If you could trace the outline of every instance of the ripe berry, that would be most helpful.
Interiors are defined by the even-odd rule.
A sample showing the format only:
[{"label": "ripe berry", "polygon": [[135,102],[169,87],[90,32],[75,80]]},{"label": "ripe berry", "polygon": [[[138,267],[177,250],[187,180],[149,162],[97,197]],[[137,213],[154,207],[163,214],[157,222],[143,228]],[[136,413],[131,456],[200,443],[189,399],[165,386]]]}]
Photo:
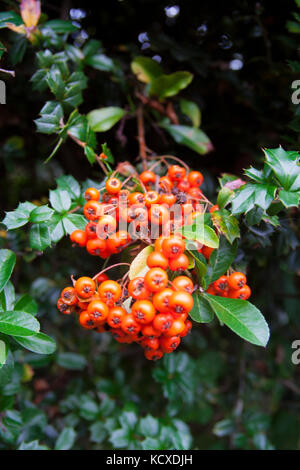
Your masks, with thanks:
[{"label": "ripe berry", "polygon": [[170,310],[169,300],[174,291],[170,288],[166,288],[154,294],[152,301],[154,306],[158,311],[162,313],[169,312]]},{"label": "ripe berry", "polygon": [[231,289],[239,289],[245,285],[247,281],[247,279],[245,275],[243,273],[239,272],[233,272],[228,278],[228,284]]},{"label": "ripe berry", "polygon": [[211,254],[214,250],[214,249],[207,246],[203,246],[201,250],[201,251],[203,255],[206,259],[209,259]]},{"label": "ripe berry", "polygon": [[133,315],[129,314],[128,314],[123,317],[121,327],[123,331],[127,334],[132,335],[139,333],[141,326],[135,319]]},{"label": "ripe berry", "polygon": [[192,294],[194,287],[194,285],[191,279],[186,276],[179,276],[175,278],[172,283],[174,289],[179,291],[182,290],[187,292],[190,294]]},{"label": "ripe berry", "polygon": [[90,302],[88,306],[87,311],[92,319],[94,320],[95,324],[101,323],[105,321],[108,316],[109,312],[109,310],[107,306],[104,302],[97,300],[93,300],[95,301]]},{"label": "ripe berry", "polygon": [[155,250],[156,251],[160,251],[158,252],[162,251],[162,246],[163,240],[167,237],[161,236],[160,237],[156,239],[154,244]]},{"label": "ripe berry", "polygon": [[89,220],[98,220],[101,215],[103,215],[103,206],[98,202],[94,200],[90,200],[92,201],[89,201],[84,205],[83,210],[85,217]]},{"label": "ripe berry", "polygon": [[164,176],[159,179],[159,185],[162,191],[167,193],[171,192],[172,188],[173,188],[174,184],[170,178],[166,176]]},{"label": "ripe berry", "polygon": [[94,256],[99,256],[106,248],[106,244],[105,240],[96,238],[97,239],[94,239],[88,240],[86,247],[88,253]]},{"label": "ripe berry", "polygon": [[134,192],[134,193],[129,194],[128,199],[130,205],[139,204],[144,204],[145,200],[145,197],[143,193],[138,192]]},{"label": "ripe berry", "polygon": [[96,284],[94,280],[88,277],[80,277],[76,282],[74,287],[76,292],[78,296],[84,298],[88,298],[92,297],[95,292],[96,288]]},{"label": "ripe berry", "polygon": [[123,319],[127,313],[125,309],[121,307],[117,306],[110,309],[107,319],[107,323],[113,328],[116,328],[120,327]]},{"label": "ripe berry", "polygon": [[163,333],[169,330],[171,326],[173,321],[173,317],[172,314],[168,313],[160,313],[155,316],[153,320],[153,327],[157,330]]},{"label": "ripe berry", "polygon": [[107,275],[104,273],[100,273],[95,279],[98,284],[98,285],[105,281],[106,280],[108,280],[109,279]]},{"label": "ripe berry", "polygon": [[82,327],[86,329],[93,329],[96,325],[93,319],[92,319],[87,311],[83,311],[80,315],[79,318],[79,322]]},{"label": "ripe berry", "polygon": [[177,187],[180,191],[186,192],[188,191],[190,187],[190,182],[189,184],[188,178],[183,178],[182,180],[178,182]]},{"label": "ripe berry", "polygon": [[62,291],[61,296],[61,298],[65,304],[69,305],[73,305],[77,303],[76,291],[75,290],[73,287],[67,287]]},{"label": "ripe berry", "polygon": [[235,289],[230,290],[229,293],[229,297],[235,299],[239,299],[246,300],[250,297],[251,293],[251,290],[249,286],[248,285],[244,285],[244,286],[237,290]]},{"label": "ripe berry", "polygon": [[146,350],[156,350],[158,349],[160,345],[159,341],[160,340],[156,337],[152,338],[148,338],[144,339],[141,343],[142,347]]},{"label": "ripe berry", "polygon": [[72,232],[70,236],[71,241],[82,247],[86,245],[87,240],[87,236],[85,232],[82,230],[76,230]]},{"label": "ripe berry", "polygon": [[185,177],[186,173],[186,169],[178,165],[173,165],[169,168],[168,173],[168,175],[171,180],[174,181],[179,181],[181,180]]},{"label": "ripe berry", "polygon": [[157,292],[163,289],[167,286],[168,280],[168,276],[166,272],[162,269],[160,268],[152,268],[146,273],[145,278],[145,284],[148,289],[152,292]]},{"label": "ripe berry", "polygon": [[218,205],[213,205],[209,210],[210,213],[212,213],[221,209],[219,207]]},{"label": "ripe berry", "polygon": [[146,192],[144,196],[145,205],[149,208],[150,207],[154,204],[158,204],[160,200],[160,196],[158,193],[158,192],[152,190],[147,192]]},{"label": "ripe berry", "polygon": [[185,322],[181,319],[174,319],[174,320],[170,328],[165,334],[165,335],[169,337],[174,336],[180,335],[185,329]]},{"label": "ripe berry", "polygon": [[120,192],[122,185],[121,181],[117,178],[110,178],[106,181],[105,188],[106,186],[106,191],[110,194],[117,194]]},{"label": "ripe berry", "polygon": [[163,240],[162,245],[162,251],[164,255],[168,258],[175,258],[177,257],[184,252],[185,248],[185,243],[183,239],[179,237],[175,236],[171,236],[173,237],[166,238]]},{"label": "ripe berry", "polygon": [[193,297],[189,294],[187,292],[181,291],[176,291],[178,292],[174,292],[170,298],[170,306],[173,311],[178,314],[186,312],[188,313],[193,307]]},{"label": "ripe berry", "polygon": [[108,280],[103,282],[102,282],[98,288],[98,292],[101,300],[102,300],[109,306],[111,306],[120,299],[122,293],[121,286],[116,282],[112,280]]},{"label": "ripe berry", "polygon": [[97,224],[94,222],[90,222],[86,225],[85,230],[85,232],[88,239],[93,239],[97,238],[96,230]]},{"label": "ripe berry", "polygon": [[196,187],[198,187],[202,185],[204,179],[202,173],[198,171],[191,171],[188,176],[188,180],[191,186]]},{"label": "ripe berry", "polygon": [[227,289],[228,285],[228,281],[227,276],[223,275],[213,283],[213,288],[214,286],[215,291],[221,294],[223,294],[226,289]]},{"label": "ripe berry", "polygon": [[119,231],[112,235],[111,236],[107,241],[107,246],[108,250],[112,253],[117,253],[119,252],[127,246],[130,240],[129,232],[121,230],[123,231]]},{"label": "ripe berry", "polygon": [[164,353],[170,353],[174,351],[179,345],[181,341],[180,336],[173,336],[171,337],[161,337],[160,340],[160,344],[161,348]]},{"label": "ripe berry", "polygon": [[187,256],[183,253],[180,254],[180,255],[175,258],[170,259],[169,262],[169,269],[172,271],[183,271],[187,269],[189,265],[189,260]]},{"label": "ripe berry", "polygon": [[146,350],[145,353],[145,357],[149,360],[157,361],[163,357],[163,352],[161,350],[157,349],[155,350]]},{"label": "ripe berry", "polygon": [[86,190],[84,196],[87,201],[94,200],[94,201],[98,201],[100,199],[100,195],[99,191],[95,188],[91,187]]},{"label": "ripe berry", "polygon": [[185,328],[181,334],[180,335],[181,337],[185,337],[191,330],[192,328],[192,324],[188,319],[185,323]]},{"label": "ripe berry", "polygon": [[165,270],[168,267],[169,263],[167,258],[162,253],[158,251],[153,251],[147,258],[147,264],[149,268],[158,267],[159,267]]},{"label": "ripe berry", "polygon": [[156,176],[154,172],[149,170],[145,170],[147,171],[142,172],[139,177],[143,184],[147,186],[147,185],[152,184],[154,184],[156,181]]},{"label": "ripe berry", "polygon": [[143,336],[150,337],[158,337],[161,335],[161,331],[156,330],[153,326],[152,324],[147,324],[143,326],[141,332]]},{"label": "ripe berry", "polygon": [[145,282],[143,277],[137,277],[129,282],[128,287],[128,292],[130,296],[137,300],[142,300],[147,299],[151,296],[151,291],[145,286]]},{"label": "ripe berry", "polygon": [[197,187],[191,187],[188,191],[189,196],[194,199],[199,200],[202,198],[203,194],[201,190]]},{"label": "ripe berry", "polygon": [[74,307],[67,304],[66,304],[62,298],[59,298],[59,299],[57,303],[57,307],[61,313],[66,314],[71,314],[73,311]]},{"label": "ripe berry", "polygon": [[149,218],[151,223],[157,225],[164,225],[169,219],[169,212],[166,206],[164,206],[159,204],[155,204],[150,207],[149,212]]},{"label": "ripe berry", "polygon": [[116,220],[113,216],[109,215],[104,215],[106,216],[101,217],[98,222],[97,224],[96,231],[98,238],[100,238],[105,239],[109,237],[109,235],[115,232],[117,224]]},{"label": "ripe berry", "polygon": [[151,301],[147,300],[138,300],[132,305],[131,312],[137,322],[144,324],[146,324],[150,323],[153,319],[155,315],[155,309]]}]

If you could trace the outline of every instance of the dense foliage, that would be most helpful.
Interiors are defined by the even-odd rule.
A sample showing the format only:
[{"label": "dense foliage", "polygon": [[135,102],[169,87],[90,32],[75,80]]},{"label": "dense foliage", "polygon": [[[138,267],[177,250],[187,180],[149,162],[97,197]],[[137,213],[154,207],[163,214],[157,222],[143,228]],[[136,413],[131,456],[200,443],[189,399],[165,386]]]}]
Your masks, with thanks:
[{"label": "dense foliage", "polygon": [[[298,105],[291,104],[292,84],[298,73],[297,35],[300,31],[299,2],[256,3],[234,2],[215,11],[215,1],[204,6],[191,2],[114,2],[100,9],[76,2],[46,5],[30,0],[8,3],[0,15],[1,41],[1,75],[7,86],[7,105],[1,105],[0,134],[2,204],[3,216],[0,237],[0,448],[37,449],[278,449],[299,448],[300,434],[298,395],[299,365],[292,363],[293,342],[299,338],[299,212],[300,188]],[[191,261],[200,289],[194,292],[193,331],[182,343],[179,351],[166,355],[154,365],[145,360],[137,345],[116,344],[107,333],[81,331],[73,317],[60,314],[55,306],[61,290],[70,282],[70,276],[93,275],[101,270],[102,260],[71,246],[67,235],[87,225],[82,210],[86,188],[102,188],[115,169],[122,182],[134,174],[135,190],[143,191],[137,174],[158,160],[157,174],[164,175],[163,162],[173,154],[204,174],[203,193],[217,207],[203,216],[204,230],[194,233],[193,224],[181,228],[184,236],[214,249],[210,258],[191,250]],[[230,268],[247,273],[252,292],[251,302],[220,297],[206,290]],[[137,273],[146,266],[143,255],[134,266]],[[129,260],[125,251],[110,264]],[[110,274],[119,277],[118,267]]]}]

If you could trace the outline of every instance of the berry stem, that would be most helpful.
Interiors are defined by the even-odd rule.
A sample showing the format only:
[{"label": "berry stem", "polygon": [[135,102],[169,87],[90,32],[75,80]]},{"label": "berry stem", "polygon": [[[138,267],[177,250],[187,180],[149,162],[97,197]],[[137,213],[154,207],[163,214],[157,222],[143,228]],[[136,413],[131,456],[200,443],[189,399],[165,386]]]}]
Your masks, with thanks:
[{"label": "berry stem", "polygon": [[147,156],[146,152],[145,133],[144,125],[143,110],[143,106],[139,106],[137,109],[137,118],[138,132],[139,150],[139,154],[142,160],[143,168],[145,171],[147,168]]},{"label": "berry stem", "polygon": [[94,280],[101,274],[102,274],[107,271],[115,267],[122,266],[120,265],[125,265],[130,266],[130,264],[128,263],[119,263],[115,264],[104,269],[95,275],[92,279]]}]

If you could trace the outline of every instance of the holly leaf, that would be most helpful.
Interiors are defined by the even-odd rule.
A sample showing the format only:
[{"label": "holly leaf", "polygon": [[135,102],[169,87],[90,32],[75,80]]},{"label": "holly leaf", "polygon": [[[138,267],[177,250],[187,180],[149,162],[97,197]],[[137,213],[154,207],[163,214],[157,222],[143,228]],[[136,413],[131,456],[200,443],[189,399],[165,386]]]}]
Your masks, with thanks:
[{"label": "holly leaf", "polygon": [[300,198],[300,190],[298,191],[292,191],[280,190],[278,195],[279,199],[284,205],[287,208],[294,207],[298,207]]},{"label": "holly leaf", "polygon": [[232,201],[232,214],[237,214],[246,213],[255,207],[255,205],[260,207],[264,210],[267,210],[270,205],[273,201],[275,196],[276,186],[271,184],[261,184],[247,183],[242,186],[237,190],[234,198]]},{"label": "holly leaf", "polygon": [[225,209],[221,209],[217,211],[214,211],[211,215],[211,219],[214,225],[218,230],[220,232],[224,235],[231,244],[235,239],[240,237],[239,225],[237,220],[230,212]]},{"label": "holly leaf", "polygon": [[299,153],[295,151],[286,151],[281,147],[274,149],[265,149],[264,151],[266,159],[267,164],[271,167],[276,177],[280,183],[286,191],[293,191],[300,190],[300,174],[299,157]]}]

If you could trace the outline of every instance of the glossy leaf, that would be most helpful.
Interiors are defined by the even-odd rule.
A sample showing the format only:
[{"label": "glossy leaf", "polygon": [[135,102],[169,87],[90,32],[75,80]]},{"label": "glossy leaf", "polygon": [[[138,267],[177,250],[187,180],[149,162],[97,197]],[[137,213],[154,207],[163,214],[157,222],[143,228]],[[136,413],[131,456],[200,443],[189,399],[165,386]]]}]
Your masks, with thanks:
[{"label": "glossy leaf", "polygon": [[189,240],[193,240],[212,248],[218,248],[219,240],[214,230],[207,225],[201,223],[196,225],[190,226],[185,226],[177,231],[181,233]]},{"label": "glossy leaf", "polygon": [[260,346],[266,346],[269,339],[269,328],[261,312],[253,305],[250,302],[238,299],[233,299],[215,296],[208,294],[202,294],[214,311],[220,321],[227,326],[239,336],[253,344]]},{"label": "glossy leaf", "polygon": [[214,312],[213,310],[205,298],[201,295],[199,291],[195,291],[192,295],[194,302],[193,308],[192,309],[189,313],[189,315],[192,319],[193,320],[199,323],[208,323],[212,321],[214,317]]},{"label": "glossy leaf", "polygon": [[25,294],[19,298],[15,305],[14,310],[19,311],[21,311],[32,314],[32,315],[36,315],[38,311],[38,306],[36,301],[28,294]]},{"label": "glossy leaf", "polygon": [[56,344],[54,340],[48,336],[42,333],[38,333],[32,336],[28,336],[24,337],[14,336],[15,341],[22,346],[27,349],[35,353],[40,354],[47,354],[45,355],[52,354],[56,349]]},{"label": "glossy leaf", "polygon": [[51,245],[51,239],[49,226],[45,223],[39,223],[41,224],[36,224],[32,226],[30,230],[29,237],[30,247],[34,250],[39,251],[43,251],[48,247]]},{"label": "glossy leaf", "polygon": [[14,252],[10,250],[5,249],[1,249],[0,252],[0,292],[1,292],[9,280],[13,271],[16,261],[16,256]]},{"label": "glossy leaf", "polygon": [[56,211],[60,213],[65,212],[69,210],[71,205],[71,199],[68,192],[64,190],[58,189],[49,192],[49,199],[52,206]]},{"label": "glossy leaf", "polygon": [[67,427],[63,429],[63,430],[60,434],[55,444],[55,450],[70,450],[73,446],[75,441],[76,435],[76,433],[74,429],[70,427]]},{"label": "glossy leaf", "polygon": [[180,125],[162,124],[161,125],[172,137],[177,143],[184,145],[195,151],[200,154],[205,154],[211,150],[212,150],[212,145],[210,140],[204,132],[199,129],[192,127]]},{"label": "glossy leaf", "polygon": [[201,113],[200,109],[196,103],[192,101],[181,99],[180,102],[180,108],[183,114],[184,114],[189,117],[194,127],[198,128],[200,126],[201,122]]},{"label": "glossy leaf", "polygon": [[211,218],[214,226],[217,228],[220,233],[224,234],[228,241],[232,244],[235,239],[240,237],[240,232],[239,225],[237,220],[230,212],[225,209],[219,209],[221,210],[215,211],[211,214]]},{"label": "glossy leaf", "polygon": [[185,88],[192,82],[193,76],[191,73],[184,71],[180,71],[167,75],[163,74],[153,79],[150,83],[149,90],[149,94],[158,96],[161,99],[173,96],[178,94],[181,90]]},{"label": "glossy leaf", "polygon": [[236,256],[237,250],[238,245],[236,240],[233,244],[230,244],[224,236],[221,236],[218,250],[215,250],[211,253],[207,270],[206,278],[207,286],[213,282],[218,279],[221,275],[225,274],[233,262]]},{"label": "glossy leaf", "polygon": [[152,81],[163,73],[162,69],[158,62],[148,57],[140,56],[134,58],[134,59],[131,63],[131,69],[133,73],[137,76],[137,79],[144,83],[148,83]]},{"label": "glossy leaf", "polygon": [[6,334],[14,336],[31,336],[39,331],[40,326],[38,321],[31,314],[19,311],[9,311],[4,313],[0,314],[0,332]]},{"label": "glossy leaf", "polygon": [[34,209],[30,214],[30,222],[36,223],[40,223],[45,222],[50,219],[53,214],[54,214],[54,210],[50,208],[46,205],[42,205],[44,206],[39,206]]},{"label": "glossy leaf", "polygon": [[98,132],[104,132],[110,129],[125,115],[125,111],[122,108],[110,106],[112,107],[107,107],[99,109],[96,109],[92,111],[87,115],[88,121],[93,131]]}]

